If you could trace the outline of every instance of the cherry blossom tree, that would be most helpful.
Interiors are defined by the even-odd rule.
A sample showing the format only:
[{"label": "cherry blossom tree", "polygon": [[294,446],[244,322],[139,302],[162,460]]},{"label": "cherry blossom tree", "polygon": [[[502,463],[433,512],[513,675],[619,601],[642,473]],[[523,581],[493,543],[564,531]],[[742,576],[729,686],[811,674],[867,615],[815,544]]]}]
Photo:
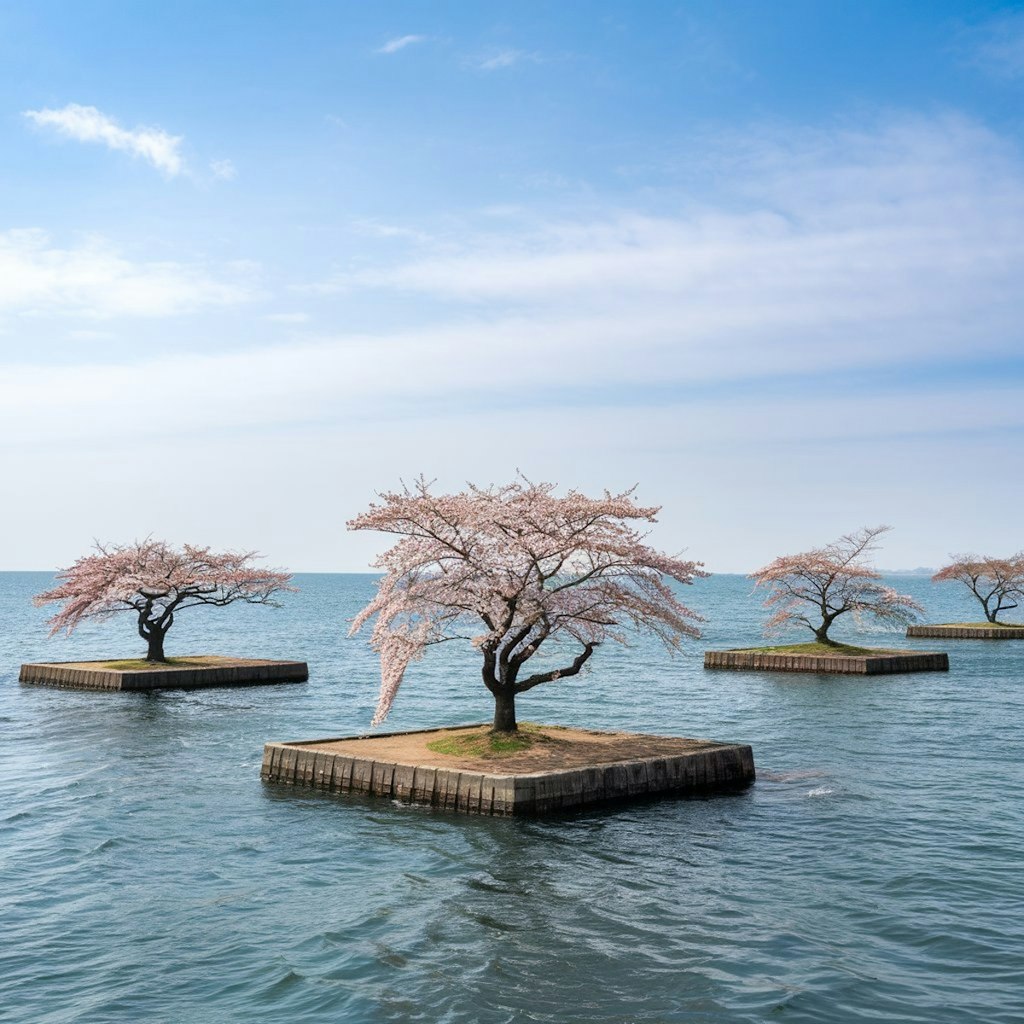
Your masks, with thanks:
[{"label": "cherry blossom tree", "polygon": [[[380,494],[381,502],[348,523],[349,529],[382,531],[402,538],[374,563],[385,571],[374,600],[352,621],[351,635],[376,615],[371,641],[381,660],[381,687],[373,725],[385,720],[410,662],[421,658],[428,647],[450,641],[468,641],[482,654],[482,679],[495,700],[494,731],[516,731],[515,697],[537,686],[577,675],[603,642],[627,643],[629,628],[650,632],[673,651],[684,636],[697,637],[700,617],[679,602],[668,580],[686,584],[706,575],[697,563],[664,555],[649,547],[634,522],[654,523],[659,508],[638,506],[631,491],[591,499],[575,491],[556,497],[554,485],[520,479],[507,485],[484,488],[471,485],[458,494],[434,494],[423,477],[412,488]],[[537,671],[524,671],[532,658]]]},{"label": "cherry blossom tree", "polygon": [[805,625],[820,643],[831,644],[828,633],[835,620],[844,614],[853,613],[856,619],[866,615],[894,625],[905,625],[914,621],[921,608],[912,598],[880,583],[881,576],[868,563],[869,556],[875,550],[879,536],[890,529],[887,525],[855,531],[824,547],[793,555],[782,556],[750,575],[757,587],[766,587],[769,592],[764,605],[775,610],[765,627],[765,632],[770,635],[792,625]]},{"label": "cherry blossom tree", "polygon": [[932,578],[933,582],[958,582],[966,586],[982,605],[987,620],[996,625],[999,612],[1017,608],[1019,599],[1024,598],[1024,552],[1019,552],[1007,558],[969,555],[951,555],[952,562],[939,570]]},{"label": "cherry blossom tree", "polygon": [[164,639],[179,612],[197,606],[224,606],[238,602],[274,605],[273,595],[292,590],[290,574],[254,566],[255,552],[214,553],[210,549],[186,545],[178,551],[163,541],[148,539],[125,545],[96,545],[95,553],[84,557],[56,575],[59,585],[33,598],[37,606],[58,602],[64,605],[49,621],[51,636],[61,631],[71,632],[85,620],[105,620],[119,613],[136,614],[138,633],[148,644],[146,661],[165,662]]}]

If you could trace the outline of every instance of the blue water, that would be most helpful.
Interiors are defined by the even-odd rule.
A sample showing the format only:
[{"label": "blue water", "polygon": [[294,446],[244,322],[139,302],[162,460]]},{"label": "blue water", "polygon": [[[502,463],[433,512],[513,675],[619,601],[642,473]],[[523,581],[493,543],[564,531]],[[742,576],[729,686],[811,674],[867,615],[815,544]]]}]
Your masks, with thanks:
[{"label": "blue water", "polygon": [[[345,639],[345,622],[372,593],[372,577],[311,574],[283,609],[244,608],[183,614],[168,639],[168,653],[220,653],[306,658],[312,672],[308,685],[152,695],[85,693],[19,686],[21,661],[138,655],[139,644],[126,620],[50,641],[29,598],[48,583],[46,574],[0,574],[0,1020],[35,1024],[127,1022],[638,1022],[1007,1022],[1024,1020],[1024,642],[908,641],[907,646],[949,649],[951,672],[862,679],[702,671],[699,650],[756,640],[761,613],[742,577],[713,577],[685,593],[710,619],[705,642],[675,660],[651,645],[599,652],[588,675],[522,697],[520,718],[751,742],[759,780],[740,795],[662,802],[543,821],[475,819],[372,801],[313,796],[260,784],[262,743],[363,731],[376,699],[376,665],[362,638]],[[491,710],[472,654],[439,649],[411,671],[388,725],[399,729],[485,719]],[[901,578],[896,585],[921,597],[933,622],[976,616],[953,592],[932,587],[926,578]],[[897,642],[895,634],[845,632],[878,645]]]}]

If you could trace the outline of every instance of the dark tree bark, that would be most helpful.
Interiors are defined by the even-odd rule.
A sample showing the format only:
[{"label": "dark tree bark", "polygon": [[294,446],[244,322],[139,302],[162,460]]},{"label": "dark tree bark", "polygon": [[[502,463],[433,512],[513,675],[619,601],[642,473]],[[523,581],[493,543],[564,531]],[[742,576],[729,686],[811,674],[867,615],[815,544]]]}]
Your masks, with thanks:
[{"label": "dark tree bark", "polygon": [[484,649],[483,679],[487,688],[493,695],[495,702],[495,711],[492,728],[493,732],[517,732],[515,705],[515,696],[543,683],[573,676],[579,673],[596,648],[597,643],[587,643],[581,652],[568,667],[532,675],[518,682],[518,674],[521,667],[535,652],[541,641],[536,641],[529,650],[513,656],[499,656],[493,648]]},{"label": "dark tree bark", "polygon": [[148,648],[147,655],[145,660],[153,662],[164,662],[167,660],[164,653],[164,633],[154,631],[149,634],[147,639],[148,643]]},{"label": "dark tree bark", "polygon": [[494,732],[510,733],[517,731],[515,703],[515,692],[501,690],[494,693],[495,705],[495,710],[492,728]]},{"label": "dark tree bark", "polygon": [[1019,606],[1015,603],[1003,603],[1005,595],[1001,594],[996,597],[996,607],[990,608],[990,602],[993,598],[993,594],[984,599],[979,595],[988,621],[993,624],[999,624],[997,616],[1000,612],[1014,609]]},{"label": "dark tree bark", "polygon": [[164,651],[164,639],[174,620],[173,611],[169,608],[165,608],[161,614],[153,615],[152,601],[147,601],[146,605],[139,611],[138,633],[147,642],[148,648],[145,660],[152,662],[166,662],[166,657]]},{"label": "dark tree bark", "polygon": [[816,640],[820,643],[834,646],[835,642],[828,637],[828,632],[837,617],[846,610],[841,608],[837,611],[830,611],[823,605],[821,610],[822,618],[821,625],[816,627],[811,624],[811,628],[815,635]]}]

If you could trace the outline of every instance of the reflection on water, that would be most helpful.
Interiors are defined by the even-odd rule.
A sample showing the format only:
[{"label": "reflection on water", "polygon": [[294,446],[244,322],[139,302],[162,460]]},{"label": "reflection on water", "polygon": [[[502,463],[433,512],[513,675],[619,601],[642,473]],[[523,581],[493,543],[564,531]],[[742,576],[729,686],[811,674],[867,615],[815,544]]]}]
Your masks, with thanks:
[{"label": "reflection on water", "polygon": [[[28,597],[46,583],[46,576],[0,573],[0,969],[0,1004],[7,1020],[29,1022],[246,1021],[603,1022],[748,1021],[1019,1021],[1024,960],[1024,896],[1018,879],[1022,846],[1024,645],[950,642],[951,673],[863,679],[703,672],[698,652],[672,660],[651,645],[600,652],[590,675],[527,695],[521,714],[532,719],[748,741],[754,745],[759,781],[744,792],[712,799],[672,800],[538,821],[463,818],[369,799],[340,799],[261,786],[258,776],[263,741],[340,734],[366,728],[374,703],[376,666],[362,641],[344,639],[344,625],[373,586],[367,577],[309,576],[285,609],[244,608],[181,619],[168,646],[174,650],[307,658],[312,671],[309,685],[144,695],[80,693],[21,687],[15,681],[21,660],[133,654],[135,641],[124,624],[110,624],[63,643],[47,640]],[[439,651],[414,668],[388,725],[407,728],[487,718],[489,708],[471,652]],[[734,646],[755,638],[760,614],[742,579],[721,576],[686,592],[710,620],[708,646]],[[921,595],[936,619],[956,617],[952,596],[914,578],[899,585]]]}]

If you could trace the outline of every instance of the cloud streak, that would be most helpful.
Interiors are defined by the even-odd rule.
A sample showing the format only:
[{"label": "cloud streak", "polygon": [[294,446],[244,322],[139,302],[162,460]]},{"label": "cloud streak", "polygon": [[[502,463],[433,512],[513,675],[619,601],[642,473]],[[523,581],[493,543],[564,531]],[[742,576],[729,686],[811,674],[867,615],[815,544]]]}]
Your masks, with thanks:
[{"label": "cloud streak", "polygon": [[[422,338],[364,338],[278,346],[254,352],[152,358],[134,365],[39,366],[13,365],[5,373],[8,395],[0,406],[0,452],[21,450],[26,442],[19,427],[32,419],[34,448],[104,445],[123,436],[125,423],[131,423],[134,442],[166,443],[166,410],[174,410],[175,438],[197,451],[221,450],[225,438],[248,432],[284,437],[283,427],[333,431],[337,451],[358,450],[361,462],[373,465],[378,484],[419,469],[443,467],[450,474],[511,473],[527,452],[531,467],[555,464],[571,476],[581,459],[597,474],[627,484],[642,475],[648,484],[691,459],[762,460],[767,467],[804,462],[812,452],[829,452],[832,461],[866,461],[876,475],[887,472],[886,446],[902,440],[931,446],[931,460],[949,442],[978,435],[1001,438],[1004,445],[1024,432],[1024,392],[1018,384],[965,386],[935,385],[899,397],[884,392],[845,394],[824,388],[758,396],[701,389],[659,406],[639,398],[574,405],[572,398],[596,375],[578,371],[555,389],[534,391],[529,412],[509,400],[508,391],[492,384],[518,360],[534,373],[544,352],[513,347],[471,358],[448,338],[426,346]],[[525,371],[511,380],[514,388],[533,385]]]},{"label": "cloud streak", "polygon": [[174,136],[156,127],[138,127],[129,130],[122,127],[112,118],[94,107],[71,103],[60,109],[48,108],[24,111],[23,116],[41,128],[53,129],[60,136],[78,141],[102,144],[113,150],[125,152],[150,164],[169,177],[176,177],[184,171],[185,165],[181,153],[182,136]]},{"label": "cloud streak", "polygon": [[484,56],[478,57],[471,62],[472,66],[481,71],[495,71],[510,68],[525,61],[535,63],[539,63],[541,59],[538,54],[510,48],[505,48]]},{"label": "cloud streak", "polygon": [[234,180],[237,176],[237,169],[232,161],[228,159],[215,159],[210,162],[209,168],[212,174],[215,179],[227,181]]},{"label": "cloud streak", "polygon": [[177,262],[132,262],[103,240],[95,237],[73,247],[57,247],[46,232],[32,229],[0,232],[0,313],[28,316],[75,315],[95,319],[122,317],[164,317],[210,307],[231,305],[251,300],[255,291],[244,275],[220,276],[208,267]]},{"label": "cloud streak", "polygon": [[[188,474],[195,458],[235,465],[225,453],[249,445],[248,472],[268,473],[267,446],[252,438],[272,438],[279,451],[273,472],[292,475],[301,458],[320,467],[310,478],[335,506],[354,493],[352,480],[369,490],[420,470],[464,478],[503,478],[527,453],[529,471],[582,486],[627,485],[638,478],[669,502],[682,538],[732,520],[717,542],[739,568],[769,557],[749,529],[751,480],[777,496],[780,474],[788,481],[776,515],[798,533],[813,524],[826,537],[858,522],[889,518],[894,501],[923,529],[948,533],[977,500],[948,485],[949,451],[978,485],[998,468],[1007,505],[1019,503],[1024,397],[1019,380],[1003,368],[1020,364],[1019,324],[1024,321],[1024,168],[1019,153],[972,122],[954,118],[891,121],[868,129],[755,136],[697,147],[715,201],[661,194],[645,210],[605,208],[528,221],[480,215],[425,233],[415,249],[372,268],[357,267],[310,290],[311,324],[342,317],[348,302],[408,309],[410,327],[368,333],[312,333],[277,295],[278,307],[255,311],[283,327],[288,343],[218,352],[215,347],[135,348],[115,362],[71,353],[77,363],[10,362],[0,382],[0,464],[21,458],[19,426],[35,417],[31,442],[43,463],[70,448],[105,450],[133,423],[132,444],[168,445],[164,410],[174,409],[176,474]],[[217,289],[239,287],[223,275],[189,264],[137,264],[99,243],[57,248],[46,236],[0,236],[0,309],[135,315],[231,300]],[[702,512],[691,500],[696,465],[717,481],[713,508]],[[884,487],[853,488],[849,479],[885,480]],[[824,524],[823,505],[851,520]],[[914,520],[924,502],[932,510],[925,528]],[[804,495],[807,514],[794,515],[794,495]],[[904,554],[907,565],[933,556]]]},{"label": "cloud streak", "polygon": [[966,32],[965,41],[971,56],[969,62],[995,77],[1009,79],[1024,77],[1024,12],[1016,12],[994,18]]},{"label": "cloud streak", "polygon": [[422,35],[410,34],[390,39],[374,51],[376,54],[390,55],[396,53],[412,45],[425,41],[427,37]]},{"label": "cloud streak", "polygon": [[615,348],[633,348],[631,377],[645,368],[651,380],[749,375],[887,365],[919,358],[960,360],[965,351],[1016,353],[1024,302],[1018,282],[1024,278],[1024,171],[1018,154],[975,124],[956,118],[933,121],[896,121],[873,133],[832,132],[723,148],[712,160],[728,190],[714,205],[686,202],[658,215],[626,211],[526,227],[512,234],[470,229],[410,260],[342,273],[320,284],[319,291],[357,294],[372,289],[395,296],[423,296],[455,318],[473,315],[491,326],[478,328],[481,347],[502,336],[503,324],[517,322],[524,340],[547,335],[549,352],[575,350],[581,330],[593,331],[589,367],[605,365],[618,374]]}]

